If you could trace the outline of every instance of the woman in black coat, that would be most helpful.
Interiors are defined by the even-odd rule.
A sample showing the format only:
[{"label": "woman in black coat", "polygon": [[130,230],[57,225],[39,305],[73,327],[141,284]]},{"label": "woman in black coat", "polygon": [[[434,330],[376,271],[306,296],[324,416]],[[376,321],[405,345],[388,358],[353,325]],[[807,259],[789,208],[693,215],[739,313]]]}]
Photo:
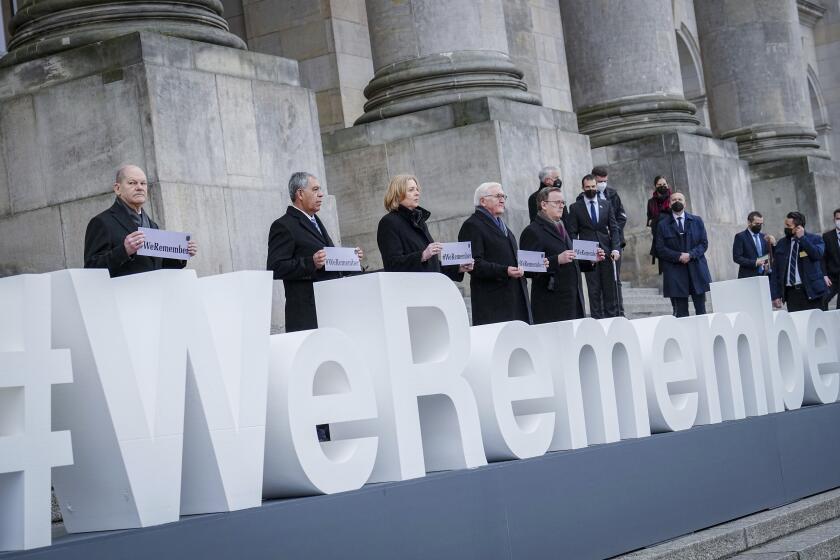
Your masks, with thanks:
[{"label": "woman in black coat", "polygon": [[462,281],[464,272],[472,270],[472,263],[458,266],[441,266],[439,257],[443,244],[433,241],[426,223],[431,213],[419,206],[421,188],[415,176],[409,175],[397,175],[391,181],[385,194],[384,203],[387,213],[379,222],[377,232],[377,242],[383,261],[384,270],[390,272],[441,272],[456,281]]},{"label": "woman in black coat", "polygon": [[[531,306],[534,324],[577,319],[584,317],[584,303],[581,278],[581,269],[592,270],[592,261],[583,261],[579,264],[572,249],[572,241],[565,229],[561,220],[566,205],[560,188],[546,187],[539,192],[536,198],[538,213],[530,225],[525,228],[520,237],[520,249],[543,252],[549,262],[547,273],[528,275],[532,278],[531,291]],[[603,260],[604,256],[603,250],[599,249],[598,260]]]}]

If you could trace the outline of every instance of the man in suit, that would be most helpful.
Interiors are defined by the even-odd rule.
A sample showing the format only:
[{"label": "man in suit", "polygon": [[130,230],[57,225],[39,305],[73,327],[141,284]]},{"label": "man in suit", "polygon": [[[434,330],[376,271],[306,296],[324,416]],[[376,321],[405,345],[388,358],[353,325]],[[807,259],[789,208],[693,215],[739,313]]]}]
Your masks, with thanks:
[{"label": "man in suit", "polygon": [[[831,299],[840,292],[840,207],[834,211],[833,216],[835,228],[823,234],[825,249],[823,263],[824,280],[829,292],[824,299],[824,304],[823,309],[827,311]],[[838,298],[834,309],[840,309],[840,297]]]},{"label": "man in suit", "polygon": [[[522,233],[520,239],[520,247],[525,250],[543,252],[549,261],[548,274],[533,274],[531,288],[531,307],[533,318],[535,324],[584,318],[584,301],[581,277],[581,269],[592,269],[592,261],[582,261],[579,265],[572,247],[572,241],[561,219],[565,208],[565,201],[561,189],[554,187],[545,187],[537,195],[536,200],[540,209],[536,217]],[[604,251],[599,248],[598,257],[599,261],[604,259]]]},{"label": "man in suit", "polygon": [[516,238],[502,219],[507,198],[499,183],[490,182],[479,185],[474,194],[475,211],[463,224],[458,235],[458,241],[470,241],[474,263],[470,276],[472,319],[475,325],[517,320],[532,323],[523,268],[518,266],[517,243]]},{"label": "man in suit", "polygon": [[748,214],[748,222],[747,229],[735,235],[733,243],[733,261],[739,265],[738,278],[745,278],[770,274],[771,267],[769,256],[776,239],[771,236],[761,233],[763,225],[763,215],[757,211],[753,211]]},{"label": "man in suit", "polygon": [[779,241],[774,250],[774,259],[775,265],[771,273],[771,291],[774,307],[779,309],[784,301],[789,312],[811,309],[820,309],[828,290],[825,282],[821,264],[825,248],[824,240],[820,235],[807,233],[804,228],[806,222],[805,215],[795,211],[787,214],[784,223],[785,237]]},{"label": "man in suit", "polygon": [[[325,271],[326,257],[325,247],[334,247],[333,242],[324,224],[317,215],[321,207],[324,194],[319,181],[315,176],[305,172],[296,172],[291,176],[288,186],[291,203],[284,215],[273,222],[269,231],[267,269],[272,271],[274,280],[283,280],[285,295],[285,331],[291,332],[318,328],[313,286],[314,282],[339,278],[342,273]],[[355,252],[363,259],[363,251],[357,247]]]},{"label": "man in suit", "polygon": [[560,169],[554,166],[544,166],[539,172],[539,184],[536,190],[529,196],[528,201],[529,218],[532,223],[540,209],[537,200],[538,193],[545,187],[551,187],[562,188],[562,181],[560,177]]},{"label": "man in suit", "polygon": [[[86,229],[84,249],[84,268],[107,268],[111,277],[117,277],[167,268],[174,269],[184,268],[187,263],[183,260],[137,255],[145,240],[144,234],[137,228],[159,229],[158,225],[151,219],[143,208],[148,196],[148,185],[146,176],[142,169],[134,165],[126,165],[119,168],[113,187],[116,199],[111,207],[90,220]],[[191,238],[188,242],[188,252],[191,257],[197,255],[197,243]]]},{"label": "man in suit", "polygon": [[610,256],[610,261],[597,264],[592,271],[585,272],[589,297],[591,316],[597,319],[619,316],[620,312],[617,279],[617,270],[616,263],[620,257],[620,234],[614,210],[608,200],[599,198],[595,177],[587,174],[582,180],[583,195],[568,210],[567,223],[569,235],[573,238],[598,242],[601,249]]},{"label": "man in suit", "polygon": [[702,219],[685,211],[685,196],[681,193],[672,193],[670,201],[671,214],[663,216],[657,224],[656,248],[657,254],[662,263],[663,277],[663,295],[671,299],[675,317],[689,316],[688,297],[692,298],[696,315],[706,314],[705,295],[710,289],[711,278],[705,255],[708,245],[707,233]]}]

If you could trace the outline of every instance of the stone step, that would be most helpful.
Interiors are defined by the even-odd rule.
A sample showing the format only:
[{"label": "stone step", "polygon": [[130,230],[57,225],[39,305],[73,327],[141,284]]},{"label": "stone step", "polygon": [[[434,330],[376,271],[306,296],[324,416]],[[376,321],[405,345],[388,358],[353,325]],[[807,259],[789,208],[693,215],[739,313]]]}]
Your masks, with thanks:
[{"label": "stone step", "polygon": [[691,559],[718,560],[728,559],[753,560],[814,560],[818,558],[828,560],[840,558],[840,489],[836,489],[777,508],[752,515],[628,554],[617,556],[612,560],[678,560]]}]

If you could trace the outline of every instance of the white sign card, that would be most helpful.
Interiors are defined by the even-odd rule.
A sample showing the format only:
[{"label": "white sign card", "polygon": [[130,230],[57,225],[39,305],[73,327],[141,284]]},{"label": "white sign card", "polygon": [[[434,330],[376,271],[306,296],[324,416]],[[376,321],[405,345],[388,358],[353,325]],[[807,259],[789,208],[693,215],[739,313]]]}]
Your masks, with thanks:
[{"label": "white sign card", "polygon": [[472,263],[471,242],[449,242],[447,243],[442,243],[441,262],[443,266],[467,264]]},{"label": "white sign card", "polygon": [[142,227],[137,230],[144,234],[144,242],[137,254],[143,256],[158,257],[182,260],[189,260],[191,257],[188,251],[188,243],[191,238],[189,233],[170,231]]},{"label": "white sign card", "polygon": [[546,269],[544,261],[544,253],[542,252],[519,250],[518,253],[518,265],[527,272],[546,272]]},{"label": "white sign card", "polygon": [[588,241],[575,239],[573,242],[573,249],[576,259],[583,260],[596,261],[598,252],[599,245],[597,241]]},{"label": "white sign card", "polygon": [[361,265],[360,260],[353,247],[324,247],[326,254],[326,258],[325,271],[361,271]]}]

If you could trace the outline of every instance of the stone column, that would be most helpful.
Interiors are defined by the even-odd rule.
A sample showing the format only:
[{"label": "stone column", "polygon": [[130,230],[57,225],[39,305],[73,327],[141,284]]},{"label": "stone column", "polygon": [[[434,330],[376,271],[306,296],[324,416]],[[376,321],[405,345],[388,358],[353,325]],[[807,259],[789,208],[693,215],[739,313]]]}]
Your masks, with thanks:
[{"label": "stone column", "polygon": [[407,0],[401,3],[390,0],[367,0],[367,10],[375,75],[365,90],[365,114],[356,121],[360,124],[456,102],[486,97],[499,97],[531,104],[540,104],[540,97],[527,91],[522,72],[515,66],[509,55],[502,0]]},{"label": "stone column", "polygon": [[711,107],[712,129],[718,137],[737,140],[741,157],[753,164],[795,157],[811,156],[828,157],[820,150],[810,108],[804,59],[796,0],[704,0],[695,4],[708,95]]},{"label": "stone column", "polygon": [[226,20],[222,16],[223,8],[220,0],[180,0],[176,1],[156,0],[125,1],[81,0],[24,0],[9,26],[11,40],[8,46],[9,53],[0,61],[0,65],[7,66],[138,31],[148,31],[235,48],[245,48],[244,41],[229,32]]},{"label": "stone column", "polygon": [[572,99],[577,113],[581,132],[589,135],[593,148],[660,133],[675,132],[705,132],[696,116],[696,107],[684,98],[671,4],[670,0],[637,0],[622,2],[611,0],[562,0],[560,4],[571,80]]}]

